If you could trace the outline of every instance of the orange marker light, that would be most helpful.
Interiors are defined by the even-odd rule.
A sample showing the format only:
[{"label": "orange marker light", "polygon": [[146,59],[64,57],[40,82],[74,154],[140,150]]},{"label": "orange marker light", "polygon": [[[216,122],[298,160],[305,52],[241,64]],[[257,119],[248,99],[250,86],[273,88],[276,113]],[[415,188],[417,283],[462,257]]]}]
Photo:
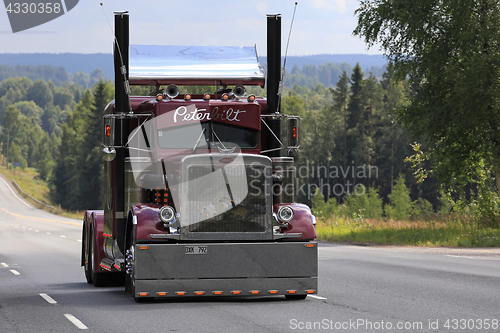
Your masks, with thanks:
[{"label": "orange marker light", "polygon": [[251,94],[253,95],[248,96],[247,101],[250,102],[254,102],[256,98],[255,95]]},{"label": "orange marker light", "polygon": [[203,99],[206,101],[210,100],[210,94],[209,93],[205,93],[203,96]]},{"label": "orange marker light", "polygon": [[198,295],[202,295],[206,293],[203,291],[196,291],[195,294]]},{"label": "orange marker light", "polygon": [[237,294],[241,294],[241,291],[233,291],[230,293],[237,295]]},{"label": "orange marker light", "polygon": [[111,129],[110,125],[106,125],[105,129],[105,133],[106,137],[110,137],[111,135]]},{"label": "orange marker light", "polygon": [[256,290],[252,290],[251,292],[250,290],[250,294],[259,294],[260,292]]},{"label": "orange marker light", "polygon": [[230,96],[226,93],[224,93],[221,98],[222,101],[228,101],[229,97]]},{"label": "orange marker light", "polygon": [[191,99],[191,94],[187,93],[184,95],[184,100],[186,101],[190,101]]},{"label": "orange marker light", "polygon": [[270,290],[269,293],[272,294],[276,294],[279,292],[276,290]]},{"label": "orange marker light", "polygon": [[315,290],[306,290],[306,293],[309,294],[314,294],[315,292]]},{"label": "orange marker light", "polygon": [[175,293],[180,296],[185,295],[186,295],[186,292],[182,291],[179,291]]},{"label": "orange marker light", "polygon": [[293,134],[292,134],[294,139],[298,138],[297,137],[297,127],[293,127]]},{"label": "orange marker light", "polygon": [[167,294],[167,292],[158,292],[157,295],[160,296],[166,296]]},{"label": "orange marker light", "polygon": [[295,294],[296,292],[296,290],[288,290],[287,293],[291,294]]},{"label": "orange marker light", "polygon": [[162,101],[163,99],[163,94],[160,93],[156,95],[156,100],[158,101]]},{"label": "orange marker light", "polygon": [[220,295],[224,292],[220,291],[213,291],[213,294],[218,295]]},{"label": "orange marker light", "polygon": [[143,292],[138,294],[140,295],[138,296],[148,296],[149,293],[147,292]]}]

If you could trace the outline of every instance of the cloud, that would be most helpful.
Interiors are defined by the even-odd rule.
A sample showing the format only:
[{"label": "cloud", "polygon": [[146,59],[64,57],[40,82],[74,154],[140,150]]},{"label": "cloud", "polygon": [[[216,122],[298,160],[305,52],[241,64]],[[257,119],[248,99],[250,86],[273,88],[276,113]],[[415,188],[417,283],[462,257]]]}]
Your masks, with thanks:
[{"label": "cloud", "polygon": [[267,13],[268,7],[266,3],[264,2],[261,2],[257,3],[257,9],[259,12],[259,13],[263,14]]},{"label": "cloud", "polygon": [[[345,13],[347,10],[347,0],[333,0],[335,1],[327,0],[311,0],[315,8],[319,9],[324,8],[336,9],[341,13]],[[334,6],[333,2],[334,4],[335,2],[336,6]]]}]

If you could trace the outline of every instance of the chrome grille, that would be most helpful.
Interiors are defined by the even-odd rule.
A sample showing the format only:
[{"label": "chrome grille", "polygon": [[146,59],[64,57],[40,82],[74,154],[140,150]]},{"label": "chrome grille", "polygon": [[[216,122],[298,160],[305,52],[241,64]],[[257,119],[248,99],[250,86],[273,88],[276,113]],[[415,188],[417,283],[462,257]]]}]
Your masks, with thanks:
[{"label": "chrome grille", "polygon": [[241,159],[228,164],[221,164],[212,163],[206,164],[190,163],[184,166],[185,175],[181,197],[182,212],[181,217],[181,225],[186,233],[191,234],[212,233],[266,233],[272,230],[271,212],[272,198],[270,192],[270,179],[271,169],[270,164],[255,163],[250,165],[246,163]]}]

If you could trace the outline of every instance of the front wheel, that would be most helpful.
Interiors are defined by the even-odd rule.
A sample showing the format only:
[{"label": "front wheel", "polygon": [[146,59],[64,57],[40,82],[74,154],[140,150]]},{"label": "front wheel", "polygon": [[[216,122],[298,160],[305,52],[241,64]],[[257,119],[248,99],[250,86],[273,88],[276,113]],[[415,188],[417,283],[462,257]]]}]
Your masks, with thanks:
[{"label": "front wheel", "polygon": [[125,257],[126,257],[126,265],[125,286],[125,290],[131,292],[133,297],[136,302],[145,302],[149,301],[153,299],[152,297],[138,297],[136,292],[135,283],[135,239],[134,228],[131,228],[130,232],[129,237],[130,242],[129,242]]},{"label": "front wheel", "polygon": [[291,300],[302,300],[306,298],[307,296],[307,294],[294,294],[290,295],[285,295],[286,299]]}]

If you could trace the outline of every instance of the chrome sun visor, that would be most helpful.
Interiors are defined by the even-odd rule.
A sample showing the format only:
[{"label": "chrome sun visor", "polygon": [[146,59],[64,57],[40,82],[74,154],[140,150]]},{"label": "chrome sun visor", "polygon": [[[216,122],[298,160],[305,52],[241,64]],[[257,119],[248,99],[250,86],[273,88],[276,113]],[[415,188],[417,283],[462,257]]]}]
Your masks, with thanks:
[{"label": "chrome sun visor", "polygon": [[147,45],[130,45],[130,68],[129,79],[131,85],[164,85],[168,84],[187,85],[233,85],[240,84],[265,86],[265,73],[258,60],[256,47],[173,46]]}]

